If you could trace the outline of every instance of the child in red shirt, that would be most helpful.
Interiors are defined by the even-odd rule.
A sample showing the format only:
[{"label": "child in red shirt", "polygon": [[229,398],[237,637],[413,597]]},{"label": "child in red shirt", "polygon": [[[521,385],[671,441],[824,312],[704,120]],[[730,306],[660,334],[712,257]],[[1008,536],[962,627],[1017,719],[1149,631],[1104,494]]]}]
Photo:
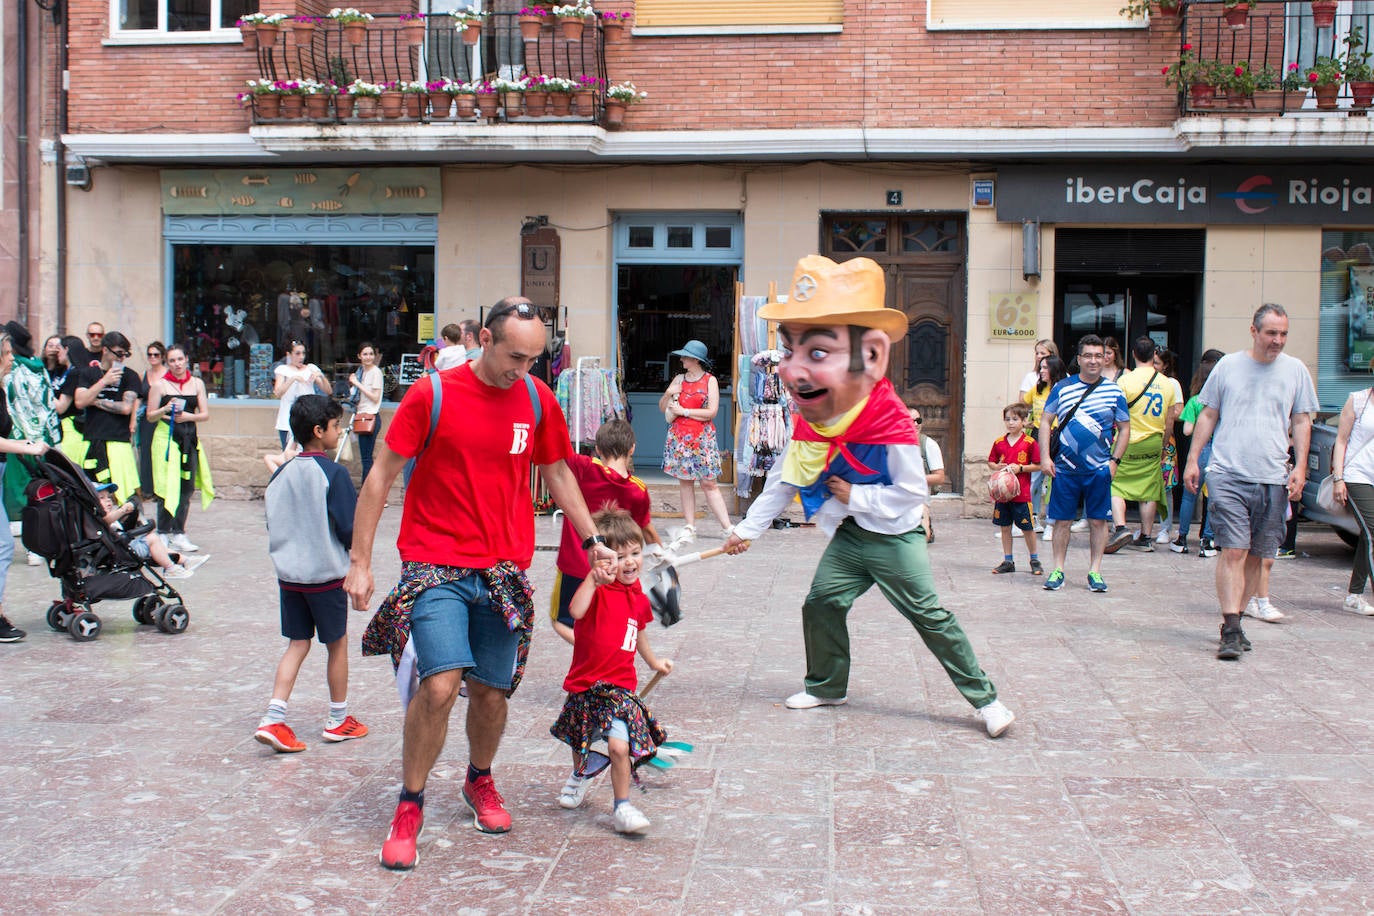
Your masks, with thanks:
[{"label": "child in red shirt", "polygon": [[1030,569],[1033,575],[1043,575],[1043,567],[1038,558],[1038,540],[1033,527],[1030,510],[1031,497],[1030,488],[1032,471],[1040,466],[1041,458],[1038,443],[1023,433],[1030,409],[1025,402],[1009,404],[1002,413],[1007,433],[995,441],[988,456],[989,466],[994,472],[1008,466],[1016,473],[1020,489],[1015,501],[995,502],[993,523],[1000,528],[1004,556],[1001,564],[992,570],[995,575],[1015,572],[1012,549],[1012,524],[1022,530],[1030,555]]},{"label": "child in red shirt", "polygon": [[[576,480],[589,511],[595,512],[612,504],[626,510],[642,530],[645,544],[660,544],[661,540],[652,523],[650,515],[651,505],[646,485],[630,473],[630,464],[637,444],[633,429],[628,421],[616,418],[607,421],[598,428],[595,439],[597,459],[575,454],[569,455],[566,461]],[[579,536],[565,517],[556,564],[557,571],[550,606],[554,630],[568,643],[574,643],[574,621],[568,610],[573,596],[588,574],[587,557]]]},{"label": "child in red shirt", "polygon": [[642,564],[643,534],[628,511],[607,508],[592,515],[598,531],[618,557],[614,564],[593,567],[572,598],[570,612],[578,627],[570,669],[563,686],[569,695],[551,733],[572,747],[575,766],[559,797],[560,806],[570,809],[581,806],[593,776],[605,766],[604,757],[589,750],[594,743],[606,738],[614,797],[614,824],[620,833],[642,833],[651,823],[628,799],[633,769],[653,758],[666,736],[638,696],[634,654],[638,652],[653,670],[666,674],[672,670],[672,661],[657,658],[651,647],[645,629],[653,614],[638,580]]}]

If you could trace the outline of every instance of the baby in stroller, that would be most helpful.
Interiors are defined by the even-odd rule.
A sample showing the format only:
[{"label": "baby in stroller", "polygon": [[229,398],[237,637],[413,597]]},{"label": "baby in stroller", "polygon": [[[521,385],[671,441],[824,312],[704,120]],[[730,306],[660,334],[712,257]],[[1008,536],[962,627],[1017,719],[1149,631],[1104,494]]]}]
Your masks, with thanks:
[{"label": "baby in stroller", "polygon": [[95,485],[104,515],[103,522],[120,535],[121,539],[140,560],[152,559],[162,570],[162,575],[168,579],[188,579],[197,568],[209,559],[209,555],[185,556],[182,563],[175,562],[171,556],[164,541],[155,531],[149,531],[140,537],[126,535],[121,519],[137,510],[131,501],[119,506],[115,505],[112,495],[116,488],[114,482]]}]

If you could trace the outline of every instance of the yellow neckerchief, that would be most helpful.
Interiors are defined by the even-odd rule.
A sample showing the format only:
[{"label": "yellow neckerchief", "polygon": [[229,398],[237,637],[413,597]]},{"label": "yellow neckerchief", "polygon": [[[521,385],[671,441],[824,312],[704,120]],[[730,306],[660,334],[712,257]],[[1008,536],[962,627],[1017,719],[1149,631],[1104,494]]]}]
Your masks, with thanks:
[{"label": "yellow neckerchief", "polygon": [[[798,486],[806,486],[816,481],[828,464],[834,449],[834,443],[827,441],[801,441],[794,439],[786,453],[782,477],[785,483]],[[870,395],[865,397],[831,425],[811,425],[815,432],[829,440],[833,440],[845,433],[868,403]]]}]

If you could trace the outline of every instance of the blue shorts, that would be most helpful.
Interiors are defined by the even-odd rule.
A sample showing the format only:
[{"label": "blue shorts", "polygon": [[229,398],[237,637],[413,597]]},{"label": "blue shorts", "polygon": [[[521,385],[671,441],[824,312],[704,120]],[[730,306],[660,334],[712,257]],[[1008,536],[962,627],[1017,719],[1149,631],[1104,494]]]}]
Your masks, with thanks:
[{"label": "blue shorts", "polygon": [[1030,510],[1030,504],[1026,502],[995,502],[994,507],[993,523],[997,527],[1009,527],[1014,526],[1023,531],[1029,530],[1033,527]]},{"label": "blue shorts", "polygon": [[348,600],[341,581],[319,591],[301,591],[279,586],[280,598],[281,632],[284,637],[293,640],[309,640],[317,634],[320,644],[330,644],[345,636],[347,631]]},{"label": "blue shorts", "polygon": [[554,620],[570,628],[574,628],[575,622],[571,616],[570,609],[571,600],[584,579],[566,574],[560,570],[556,572],[555,584],[551,598],[550,616]]},{"label": "blue shorts", "polygon": [[479,575],[474,574],[457,581],[449,582],[427,589],[417,599],[411,612],[411,642],[415,648],[417,672],[420,679],[449,670],[464,669],[471,680],[502,690],[510,689],[516,662],[518,635],[510,630],[503,615],[491,604],[485,583]]},{"label": "blue shorts", "polygon": [[1087,473],[1057,473],[1053,480],[1049,504],[1046,510],[1047,519],[1057,521],[1071,521],[1076,518],[1080,502],[1084,507],[1084,517],[1089,519],[1108,520],[1112,518],[1111,494],[1112,479],[1109,465]]},{"label": "blue shorts", "polygon": [[140,559],[148,559],[150,555],[150,546],[144,537],[137,537],[125,541],[133,554]]}]

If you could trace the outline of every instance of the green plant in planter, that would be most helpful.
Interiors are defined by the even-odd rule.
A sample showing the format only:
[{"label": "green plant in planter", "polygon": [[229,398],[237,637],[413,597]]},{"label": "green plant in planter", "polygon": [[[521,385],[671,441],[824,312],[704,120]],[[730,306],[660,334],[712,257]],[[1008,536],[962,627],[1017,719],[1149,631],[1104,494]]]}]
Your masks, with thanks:
[{"label": "green plant in planter", "polygon": [[1152,5],[1158,7],[1163,15],[1174,15],[1181,7],[1183,0],[1154,0],[1153,4],[1151,0],[1131,0],[1118,12],[1121,16],[1131,19],[1141,19],[1146,16]]},{"label": "green plant in planter", "polygon": [[1256,91],[1269,91],[1282,89],[1282,82],[1278,71],[1273,66],[1265,65],[1253,72]]},{"label": "green plant in planter", "polygon": [[1223,0],[1223,8],[1228,9],[1242,8],[1253,9],[1257,4],[1257,0]]},{"label": "green plant in planter", "polygon": [[1308,82],[1298,63],[1292,62],[1287,65],[1286,72],[1279,87],[1288,92],[1305,92],[1308,88]]},{"label": "green plant in planter", "polygon": [[1349,33],[1343,41],[1347,48],[1344,56],[1342,69],[1345,81],[1349,83],[1374,81],[1374,68],[1370,62],[1374,55],[1374,51],[1359,50],[1364,47],[1362,26],[1353,25]]},{"label": "green plant in planter", "polygon": [[1226,90],[1228,95],[1251,96],[1259,88],[1257,75],[1251,70],[1248,61],[1241,61],[1224,70],[1216,87]]},{"label": "green plant in planter", "polygon": [[1179,58],[1173,63],[1160,69],[1167,84],[1182,89],[1190,85],[1201,84],[1216,85],[1213,79],[1216,75],[1216,62],[1198,58],[1194,51],[1194,46],[1186,42],[1181,49]]},{"label": "green plant in planter", "polygon": [[1315,59],[1313,66],[1308,68],[1305,75],[1308,85],[1312,87],[1336,85],[1338,86],[1344,82],[1344,77],[1341,62],[1330,57],[1320,56]]}]

